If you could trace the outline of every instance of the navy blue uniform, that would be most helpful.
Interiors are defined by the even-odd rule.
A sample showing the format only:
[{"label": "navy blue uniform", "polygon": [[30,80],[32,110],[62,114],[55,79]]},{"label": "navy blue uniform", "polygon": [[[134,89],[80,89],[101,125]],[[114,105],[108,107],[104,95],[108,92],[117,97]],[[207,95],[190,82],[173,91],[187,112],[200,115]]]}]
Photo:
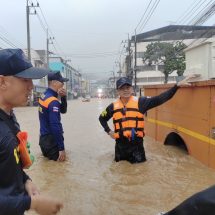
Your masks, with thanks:
[{"label": "navy blue uniform", "polygon": [[[39,103],[39,109],[40,131],[40,146],[44,156],[48,157],[48,158],[53,160],[57,160],[59,153],[59,151],[63,151],[64,149],[64,145],[63,128],[61,122],[61,113],[66,113],[67,109],[67,102],[66,97],[61,97],[61,102],[57,99],[58,95],[57,92],[53,91],[52,89],[48,88],[45,93],[41,96]],[[50,103],[46,101],[50,101],[50,98],[53,98]]]},{"label": "navy blue uniform", "polygon": [[195,194],[189,198],[187,199],[178,206],[172,210],[164,214],[165,215],[214,215],[215,213],[215,186],[212,186],[207,189]]},{"label": "navy blue uniform", "polygon": [[[18,151],[18,141],[15,135],[6,123],[0,118],[0,215],[23,215],[25,211],[30,208],[31,200],[30,196],[28,196],[25,190],[25,183],[29,178],[22,169]],[[16,120],[14,114],[8,115],[0,109],[0,113],[9,121],[16,126],[19,131],[19,125]]]}]

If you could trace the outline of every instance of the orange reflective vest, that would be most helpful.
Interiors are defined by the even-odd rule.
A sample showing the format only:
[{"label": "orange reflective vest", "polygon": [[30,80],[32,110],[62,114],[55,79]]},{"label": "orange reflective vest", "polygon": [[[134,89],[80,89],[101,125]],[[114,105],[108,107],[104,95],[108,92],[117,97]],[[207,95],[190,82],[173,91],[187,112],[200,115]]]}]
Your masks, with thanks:
[{"label": "orange reflective vest", "polygon": [[119,138],[122,136],[127,137],[125,138],[131,139],[132,137],[132,132],[138,137],[144,137],[144,114],[143,114],[139,112],[138,103],[138,98],[133,96],[131,96],[131,97],[126,105],[124,106],[120,99],[113,103],[114,107],[113,121],[115,129],[115,139]]},{"label": "orange reflective vest", "polygon": [[44,100],[40,99],[39,100],[39,104],[45,108],[48,108],[49,105],[52,101],[57,100],[58,102],[58,99],[56,97],[52,96]]}]

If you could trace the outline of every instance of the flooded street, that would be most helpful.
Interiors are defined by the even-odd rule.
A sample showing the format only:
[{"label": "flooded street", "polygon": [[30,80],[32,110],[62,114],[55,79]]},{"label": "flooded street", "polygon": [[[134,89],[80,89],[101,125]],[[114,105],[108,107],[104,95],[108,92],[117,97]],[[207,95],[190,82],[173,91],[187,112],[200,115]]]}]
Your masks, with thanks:
[{"label": "flooded street", "polygon": [[[155,215],[160,211],[167,211],[178,204],[190,195],[215,183],[215,171],[210,169],[188,155],[183,151],[172,146],[164,146],[146,137],[144,141],[147,160],[145,163],[132,165],[125,161],[114,163],[114,142],[103,130],[97,118],[101,112],[113,100],[105,99],[103,100],[93,99],[85,103],[78,100],[69,101],[68,105],[68,113],[62,116],[62,121],[64,128],[65,145],[67,154],[67,161],[63,163],[49,161],[42,157],[38,143],[39,135],[39,125],[37,107],[17,108],[15,112],[23,130],[29,131],[29,139],[32,144],[31,149],[35,153],[36,161],[31,169],[27,171],[42,193],[47,194],[60,199],[64,202],[64,207],[60,214],[63,215],[136,215]],[[33,215],[33,212],[28,212],[27,215]]]}]

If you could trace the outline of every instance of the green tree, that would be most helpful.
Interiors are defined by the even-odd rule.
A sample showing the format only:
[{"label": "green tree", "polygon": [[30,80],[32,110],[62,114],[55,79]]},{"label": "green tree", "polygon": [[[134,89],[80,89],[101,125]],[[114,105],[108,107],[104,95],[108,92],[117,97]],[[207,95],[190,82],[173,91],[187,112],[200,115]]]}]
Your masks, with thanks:
[{"label": "green tree", "polygon": [[180,76],[184,74],[183,73],[185,69],[185,59],[184,48],[186,48],[185,44],[181,42],[176,42],[175,44],[164,42],[156,42],[149,44],[147,47],[147,49],[144,53],[143,62],[149,65],[164,65],[164,69],[162,72],[164,73],[165,79],[164,83],[168,83],[168,76],[175,70],[177,70],[177,74]]}]

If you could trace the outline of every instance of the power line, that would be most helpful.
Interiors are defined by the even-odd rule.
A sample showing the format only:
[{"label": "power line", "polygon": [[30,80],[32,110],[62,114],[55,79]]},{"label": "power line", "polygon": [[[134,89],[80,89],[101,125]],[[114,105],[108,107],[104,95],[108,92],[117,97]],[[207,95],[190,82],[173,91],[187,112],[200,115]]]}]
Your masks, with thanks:
[{"label": "power line", "polygon": [[[117,57],[114,61],[114,65],[113,68],[115,66],[115,62],[118,61],[119,61],[121,55],[124,47],[122,47],[123,41],[121,41],[121,43],[119,45],[118,52],[119,58],[117,60]],[[122,50],[121,51],[121,49],[122,49]]]},{"label": "power line", "polygon": [[[213,31],[215,30],[213,29],[209,29],[207,30],[200,35],[194,40],[189,44],[186,46],[189,47],[199,40],[199,39],[203,39],[203,37],[203,36],[208,34]],[[212,7],[208,7],[208,5],[213,1],[211,1],[197,14],[199,15],[203,9],[208,8],[210,8],[205,12],[204,13],[201,17],[198,18],[200,21],[203,16],[203,19],[206,13],[207,15],[208,10],[209,11],[209,15],[210,15],[211,9],[212,11],[214,10],[213,5],[214,7],[214,2]],[[180,48],[182,49],[177,50],[176,54],[182,51],[184,48]],[[182,41],[177,41],[181,43],[186,39],[184,39],[180,40]],[[205,39],[201,42],[203,42],[209,38],[204,38]],[[207,20],[205,17],[204,21]],[[207,17],[211,17],[209,16],[207,16]],[[213,25],[214,27],[215,25],[215,24]],[[173,56],[172,58],[174,58]]]},{"label": "power line", "polygon": [[157,7],[160,1],[161,0],[156,0],[153,5],[151,9],[152,10],[150,10],[148,15],[143,23],[140,28],[140,33],[143,29],[147,24],[149,20],[153,14]]},{"label": "power line", "polygon": [[18,47],[6,38],[4,36],[0,35],[0,39],[7,44],[13,48],[18,48]]},{"label": "power line", "polygon": [[183,21],[188,15],[193,14],[191,13],[193,9],[195,9],[196,6],[200,3],[202,3],[200,2],[205,0],[195,0],[188,8],[178,19],[176,22],[179,23],[183,23]]},{"label": "power line", "polygon": [[51,33],[51,36],[55,38],[55,42],[60,50],[61,53],[66,57],[65,53],[64,52],[61,48],[61,47],[56,39],[56,38],[47,21],[43,12],[43,11],[38,1],[36,0],[37,2],[37,4],[39,4],[39,8],[43,18],[46,24],[47,28],[48,28],[50,33]]},{"label": "power line", "polygon": [[53,46],[55,50],[56,54],[60,56],[60,55],[54,43],[52,43]]},{"label": "power line", "polygon": [[152,2],[152,0],[150,0],[150,1],[148,5],[141,18],[138,24],[135,29],[137,29],[140,24],[145,16],[145,15],[148,10],[148,9],[150,6]]},{"label": "power line", "polygon": [[[213,27],[212,29],[209,29],[201,34],[202,35],[197,36],[199,37],[195,39],[188,45],[187,46],[187,47],[191,46],[193,44],[198,41],[198,40],[203,38],[203,36],[213,31],[214,31]],[[204,9],[209,6],[207,5],[209,4],[213,1],[215,0],[212,0],[202,9]],[[178,42],[182,42],[186,39],[182,39],[181,41]],[[183,50],[184,49],[181,49],[177,51],[179,51],[179,52]],[[200,12],[196,15],[198,15],[202,12]],[[209,38],[204,39],[206,40]],[[204,15],[205,14],[201,15],[204,16]],[[199,20],[201,18],[200,16]],[[213,25],[214,27],[215,25],[215,24]]]},{"label": "power line", "polygon": [[89,72],[82,73],[83,75],[87,75],[90,74],[88,75],[95,74],[106,74],[111,72],[109,71],[107,72],[91,72],[87,73]]},{"label": "power line", "polygon": [[67,53],[67,56],[69,56],[73,58],[97,58],[106,57],[110,57],[115,56],[119,54],[123,54],[122,53],[116,52],[104,52],[100,53],[95,53],[79,54],[76,53],[76,54]]},{"label": "power line", "polygon": [[16,45],[17,43],[19,47],[24,47],[24,45],[16,41],[10,34],[3,26],[0,26],[0,29],[3,35],[5,35],[5,39],[6,37],[8,41],[9,39],[7,38],[11,37],[9,38],[16,42]]},{"label": "power line", "polygon": [[67,54],[67,56],[80,57],[100,57],[113,56],[118,55],[118,53],[115,53],[111,54],[98,54],[92,55],[94,54],[90,55],[86,55],[72,54]]},{"label": "power line", "polygon": [[[47,32],[49,29],[50,31],[49,26],[47,22],[40,6],[38,1],[37,0],[37,5],[40,9],[41,15],[42,13],[43,21],[42,19],[39,14],[37,10],[37,13],[36,14],[42,28],[45,33],[47,33]],[[57,49],[54,44],[52,40],[52,42],[51,45],[52,43],[56,52],[56,55],[57,53],[60,57],[60,54],[59,54]],[[44,25],[43,19],[45,22],[45,23]],[[49,35],[46,36],[49,37]]]},{"label": "power line", "polygon": [[[194,18],[190,21],[190,24],[196,25],[205,22],[203,21],[209,17],[214,13],[215,9],[215,5],[214,0],[211,0]],[[211,14],[207,13],[210,11],[211,11]],[[206,14],[208,14],[207,18],[206,15]],[[212,1],[212,5],[211,3]],[[200,13],[200,17],[199,15]]]},{"label": "power line", "polygon": [[[58,47],[60,47],[59,43],[57,42],[56,38],[53,33],[46,19],[43,11],[38,1],[36,0],[37,4],[35,7],[38,7],[40,12],[41,16],[39,15],[38,10],[35,9],[37,16],[38,19],[43,30],[47,33],[47,31],[48,31],[51,37],[56,39],[54,41]],[[54,44],[55,43],[52,43],[54,48],[56,52],[56,55],[57,53],[60,57],[60,55],[58,50]],[[33,0],[28,0],[31,4],[33,8],[34,6],[34,5],[32,1]],[[65,53],[63,52],[61,48],[58,49],[62,51],[59,51],[66,57]],[[46,36],[49,37],[49,35]]]},{"label": "power line", "polygon": [[[198,39],[203,37],[204,35],[209,33],[211,31],[215,29],[210,29],[200,35],[199,37],[198,35],[198,38],[194,40],[188,45],[186,46],[188,47],[195,43]],[[210,2],[211,4],[211,1],[205,6],[204,7],[201,11],[200,13],[199,11],[197,15],[199,16],[199,15],[202,11],[203,10],[207,7]],[[176,54],[181,52],[181,50],[182,52],[184,48],[180,48],[182,49],[177,50]],[[146,24],[145,23],[147,23],[148,20],[146,18],[145,22],[144,22],[143,21],[142,26]],[[148,15],[148,18],[152,17],[151,16],[150,12]],[[201,8],[202,4],[196,9],[198,10],[200,6]],[[178,42],[182,42],[186,39],[184,39]],[[193,11],[196,6],[195,7],[190,10]],[[152,7],[150,11],[152,11],[152,8],[154,7]],[[200,1],[201,2],[200,0],[198,3],[198,5]],[[155,8],[158,6],[156,5],[157,6],[153,8]],[[184,16],[187,17],[187,16],[188,15]],[[198,16],[199,20],[201,17],[199,18]],[[155,1],[154,4],[155,6]],[[158,1],[157,3],[159,3]],[[209,17],[208,15],[207,17]],[[174,58],[173,56],[172,58]],[[195,11],[196,13],[196,10]],[[136,37],[136,34],[135,35]]]},{"label": "power line", "polygon": [[7,48],[7,45],[6,47],[4,43],[2,43],[1,39],[0,41],[0,49],[5,48],[3,49]]},{"label": "power line", "polygon": [[[187,45],[186,48],[190,47],[192,45],[196,42],[201,39],[203,39],[203,36],[211,32],[212,31],[214,31],[214,29],[211,29],[207,30],[208,31],[202,33],[202,34],[198,36],[199,37],[194,40],[190,42],[191,43]],[[175,53],[176,53],[176,55],[180,53],[180,52],[184,50],[184,48],[180,48],[182,49],[178,49]],[[183,40],[179,41],[181,43],[186,39],[181,39]],[[205,38],[202,42],[203,42],[209,38]],[[173,57],[169,59],[173,59],[176,57]],[[215,26],[215,23],[212,25]],[[165,61],[160,61],[163,62]]]},{"label": "power line", "polygon": [[[196,5],[197,7],[195,7],[190,11],[190,13],[185,17],[186,18],[186,20],[185,19],[182,20],[187,24],[189,24],[191,19],[192,20],[192,17],[200,14],[200,12],[197,12],[202,7],[202,5],[204,5],[206,2],[205,0],[203,0],[203,2],[201,3],[201,1],[199,3],[201,3],[199,6],[198,4]],[[205,6],[202,8],[205,9]],[[195,15],[196,12],[198,13]],[[191,15],[190,15],[191,14]]]},{"label": "power line", "polygon": [[68,57],[75,58],[84,59],[82,58],[87,59],[100,58],[102,58],[114,57],[116,55],[111,55],[107,56],[87,56],[89,57],[85,56],[66,56]]},{"label": "power line", "polygon": [[38,13],[36,14],[41,26],[45,33],[46,33],[46,29],[47,30],[40,17]]},{"label": "power line", "polygon": [[114,54],[118,54],[120,52],[114,51],[110,51],[112,52],[98,52],[86,53],[82,54],[84,53],[73,53],[75,54],[71,53],[65,53],[68,55],[80,55],[78,56],[82,55],[83,56],[88,55],[86,56],[93,55],[107,55],[112,54],[110,55]]},{"label": "power line", "polygon": [[[211,30],[207,30],[207,31],[202,33],[199,37],[191,42],[187,47],[191,46],[192,45],[200,39],[203,39],[203,36],[211,32],[212,31],[214,31],[214,29],[209,29]],[[204,41],[208,39],[209,38],[207,38],[206,37]],[[212,25],[215,26],[215,24]]]},{"label": "power line", "polygon": [[215,11],[215,2],[210,9],[206,12],[204,17],[202,19],[198,20],[197,21],[198,24],[200,22],[203,23],[210,18],[210,17],[214,15]]}]

